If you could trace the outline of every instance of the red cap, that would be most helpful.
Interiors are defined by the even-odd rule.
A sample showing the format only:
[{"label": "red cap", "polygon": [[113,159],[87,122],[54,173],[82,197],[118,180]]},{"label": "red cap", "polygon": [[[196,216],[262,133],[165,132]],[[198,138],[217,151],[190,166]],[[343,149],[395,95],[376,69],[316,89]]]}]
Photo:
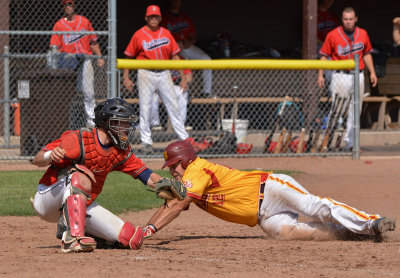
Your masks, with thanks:
[{"label": "red cap", "polygon": [[161,16],[161,14],[159,6],[155,5],[152,5],[148,6],[148,7],[146,11],[146,16],[157,15],[157,16]]},{"label": "red cap", "polygon": [[62,5],[66,5],[68,3],[74,4],[74,0],[62,0]]}]

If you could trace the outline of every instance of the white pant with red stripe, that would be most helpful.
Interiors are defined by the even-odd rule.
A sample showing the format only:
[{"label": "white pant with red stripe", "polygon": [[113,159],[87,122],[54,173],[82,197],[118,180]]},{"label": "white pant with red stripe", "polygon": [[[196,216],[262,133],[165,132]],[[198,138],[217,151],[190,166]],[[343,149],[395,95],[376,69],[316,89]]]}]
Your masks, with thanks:
[{"label": "white pant with red stripe", "polygon": [[[259,225],[268,235],[275,238],[292,239],[326,239],[326,236],[331,237],[336,237],[344,233],[347,229],[355,233],[362,234],[373,235],[372,225],[374,220],[381,217],[378,215],[370,215],[344,204],[328,198],[321,198],[310,193],[291,177],[283,174],[271,174],[267,180],[264,192],[264,199],[259,212]],[[299,215],[310,218],[313,222],[298,222]]]},{"label": "white pant with red stripe", "polygon": [[[65,178],[48,187],[42,184],[39,185],[32,205],[37,215],[42,219],[48,222],[57,223],[60,216],[60,210],[63,204],[70,195],[71,194],[70,183],[67,183]],[[89,234],[103,239],[109,242],[113,243],[118,241],[118,236],[125,222],[108,210],[99,205],[95,200],[87,208],[87,212],[85,232]]]}]

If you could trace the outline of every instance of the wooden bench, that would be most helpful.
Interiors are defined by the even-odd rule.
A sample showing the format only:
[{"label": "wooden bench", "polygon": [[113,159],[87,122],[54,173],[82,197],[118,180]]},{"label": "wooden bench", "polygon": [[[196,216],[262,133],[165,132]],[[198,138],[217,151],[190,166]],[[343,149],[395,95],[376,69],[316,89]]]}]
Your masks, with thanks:
[{"label": "wooden bench", "polygon": [[[372,129],[383,130],[385,127],[385,120],[387,103],[392,99],[385,96],[368,96],[363,99],[363,103],[377,103],[379,107],[378,118],[378,119],[377,123],[372,125]],[[365,111],[367,112],[367,118],[368,116],[370,121],[370,108],[369,111]]]},{"label": "wooden bench", "polygon": [[[372,95],[379,95],[369,97],[364,100],[366,103],[371,102],[375,102],[379,104],[378,121],[377,123],[374,123],[373,128],[377,128],[378,130],[382,130],[386,128],[390,128],[389,125],[391,121],[390,115],[388,113],[387,104],[391,101],[400,101],[400,57],[389,57],[386,63],[386,71],[384,76],[378,79],[378,83],[376,87],[370,89]],[[399,119],[400,121],[400,109],[398,105],[394,107],[399,110],[397,118],[397,127],[400,127]],[[369,79],[366,73],[366,85],[370,86]],[[369,114],[366,116],[370,116]]]}]

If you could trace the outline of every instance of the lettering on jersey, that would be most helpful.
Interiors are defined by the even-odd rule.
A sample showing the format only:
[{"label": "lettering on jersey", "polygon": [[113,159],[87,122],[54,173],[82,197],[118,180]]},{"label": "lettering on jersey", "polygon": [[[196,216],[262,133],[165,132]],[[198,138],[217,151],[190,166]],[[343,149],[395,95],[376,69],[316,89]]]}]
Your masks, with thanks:
[{"label": "lettering on jersey", "polygon": [[161,47],[165,45],[168,45],[170,41],[169,40],[168,38],[160,38],[158,39],[152,40],[149,42],[143,41],[143,46],[144,50],[150,51]]},{"label": "lettering on jersey", "polygon": [[349,54],[358,52],[364,49],[364,44],[361,42],[356,42],[358,43],[354,43],[352,48],[351,49],[349,45],[347,45],[343,47],[340,45],[338,45],[337,50],[338,54],[341,56],[349,55]]},{"label": "lettering on jersey", "polygon": [[173,24],[169,23],[167,24],[167,28],[172,34],[177,33],[182,31],[190,27],[189,23],[185,21],[184,21]]},{"label": "lettering on jersey", "polygon": [[[63,35],[63,39],[65,44],[67,45],[72,44],[78,41],[86,35],[79,35],[81,34],[76,35],[72,34],[70,35]],[[81,30],[79,31],[87,31],[83,29]]]},{"label": "lettering on jersey", "polygon": [[225,198],[225,194],[213,194],[211,197],[211,203],[217,205],[219,205],[223,206],[224,204]]},{"label": "lettering on jersey", "polygon": [[183,181],[185,182],[183,183],[186,188],[192,188],[193,186],[193,184],[191,180],[185,180],[187,181]]}]

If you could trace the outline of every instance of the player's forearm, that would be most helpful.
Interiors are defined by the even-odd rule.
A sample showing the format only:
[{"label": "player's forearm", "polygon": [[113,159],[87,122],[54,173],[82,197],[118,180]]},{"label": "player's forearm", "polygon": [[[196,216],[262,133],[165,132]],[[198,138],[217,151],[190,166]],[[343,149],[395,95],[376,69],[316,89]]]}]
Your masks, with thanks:
[{"label": "player's forearm", "polygon": [[50,162],[50,160],[49,159],[44,157],[46,151],[40,150],[35,156],[32,162],[35,166],[42,167],[48,166]]},{"label": "player's forearm", "polygon": [[123,80],[128,80],[129,78],[129,69],[123,69]]},{"label": "player's forearm", "polygon": [[158,229],[156,230],[160,230],[171,222],[176,218],[177,218],[183,209],[182,204],[186,200],[180,201],[176,199],[175,199],[170,201],[169,201],[167,206],[163,206],[153,215],[152,220],[148,222],[152,224]]},{"label": "player's forearm", "polygon": [[395,24],[393,28],[393,39],[395,43],[399,46],[400,46],[400,25],[396,24]]},{"label": "player's forearm", "polygon": [[[323,77],[324,70],[322,69],[318,71],[318,73],[319,77]],[[321,56],[320,60],[322,61],[326,61],[329,59],[327,57],[323,56]]]},{"label": "player's forearm", "polygon": [[152,173],[149,178],[147,182],[147,185],[152,188],[154,189],[156,185],[162,178],[161,176],[155,173]]},{"label": "player's forearm", "polygon": [[364,62],[366,65],[370,73],[376,75],[373,61],[372,56],[371,54],[365,54],[363,58]]}]

